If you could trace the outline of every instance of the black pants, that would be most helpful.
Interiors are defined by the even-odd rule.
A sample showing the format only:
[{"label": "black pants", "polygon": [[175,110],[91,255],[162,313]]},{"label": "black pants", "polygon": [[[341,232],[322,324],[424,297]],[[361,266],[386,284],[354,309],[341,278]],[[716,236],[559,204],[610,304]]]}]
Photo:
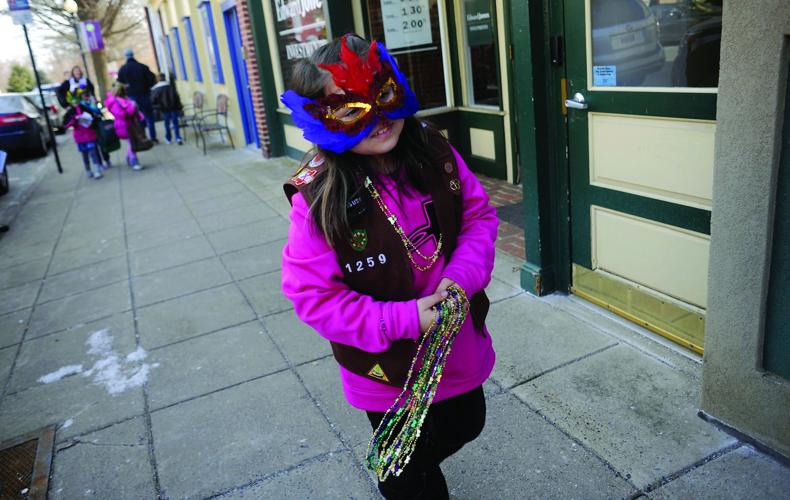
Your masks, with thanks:
[{"label": "black pants", "polygon": [[[441,462],[458,451],[467,443],[475,439],[482,431],[485,425],[486,411],[485,399],[482,386],[471,391],[434,404],[430,408],[422,428],[421,434],[409,463],[399,477],[391,476],[384,482],[379,482],[378,487],[382,495],[388,499],[447,499],[449,496],[446,482],[440,467]],[[377,428],[384,415],[380,412],[366,412],[373,428]]]}]

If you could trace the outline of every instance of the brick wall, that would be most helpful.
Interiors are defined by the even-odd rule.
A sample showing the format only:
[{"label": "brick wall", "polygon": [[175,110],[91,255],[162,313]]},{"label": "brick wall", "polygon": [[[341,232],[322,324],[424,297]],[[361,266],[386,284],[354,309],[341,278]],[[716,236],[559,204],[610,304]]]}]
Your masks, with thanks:
[{"label": "brick wall", "polygon": [[255,118],[263,156],[267,159],[271,154],[271,147],[269,130],[266,122],[266,118],[260,74],[258,70],[258,64],[248,7],[247,0],[241,0],[236,3],[243,46],[245,51],[248,76],[251,95],[253,103]]}]

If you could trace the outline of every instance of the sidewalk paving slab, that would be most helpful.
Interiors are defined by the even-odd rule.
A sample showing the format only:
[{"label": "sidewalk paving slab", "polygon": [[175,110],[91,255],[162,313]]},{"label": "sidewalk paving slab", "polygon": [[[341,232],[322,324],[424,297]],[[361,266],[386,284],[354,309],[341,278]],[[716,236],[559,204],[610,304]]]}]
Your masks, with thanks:
[{"label": "sidewalk paving slab", "polygon": [[233,490],[221,496],[222,499],[262,499],[266,498],[323,499],[371,499],[379,496],[377,491],[358,466],[356,458],[348,452],[331,453],[308,460],[292,468],[250,485]]},{"label": "sidewalk paving slab", "polygon": [[4,289],[26,284],[35,281],[42,279],[46,274],[51,258],[49,256],[33,260],[14,266],[8,267],[4,269],[0,269],[0,289]]},{"label": "sidewalk paving slab", "polygon": [[118,256],[124,255],[126,251],[123,237],[111,238],[101,240],[98,244],[85,246],[73,250],[65,251],[55,249],[48,273],[48,275],[52,275],[61,273],[92,264]]},{"label": "sidewalk paving slab", "polygon": [[492,337],[497,357],[497,362],[492,376],[502,387],[509,388],[595,352],[616,345],[616,341],[593,330],[575,319],[554,310],[538,299],[530,295],[522,294],[492,305],[487,320],[487,325]]},{"label": "sidewalk paving slab", "polygon": [[18,344],[22,340],[32,309],[23,309],[11,313],[0,315],[0,348]]},{"label": "sidewalk paving slab", "polygon": [[297,465],[307,459],[341,449],[341,444],[294,375],[289,372],[282,372],[151,413],[155,452],[163,494],[171,498],[204,497],[225,491]]},{"label": "sidewalk paving slab", "polygon": [[9,392],[15,392],[39,385],[39,379],[65,366],[82,365],[84,370],[89,370],[98,359],[88,355],[89,348],[88,339],[98,331],[106,329],[112,337],[112,349],[123,358],[136,349],[133,319],[130,311],[56,333],[26,340],[21,346],[14,369],[14,375],[8,388]]},{"label": "sidewalk paving slab", "polygon": [[40,282],[39,280],[0,290],[0,314],[10,313],[21,309],[28,308],[33,305],[40,288]]},{"label": "sidewalk paving slab", "polygon": [[53,499],[71,499],[85,497],[121,499],[155,498],[156,494],[148,451],[148,441],[143,418],[137,417],[98,431],[80,436],[60,445],[52,464],[51,479],[48,498]]},{"label": "sidewalk paving slab", "polygon": [[235,280],[239,281],[251,277],[262,274],[269,273],[279,270],[281,266],[282,250],[285,245],[286,240],[282,239],[261,245],[251,247],[222,255],[221,259]]},{"label": "sidewalk paving slab", "polygon": [[146,274],[208,258],[213,257],[215,253],[207,238],[201,234],[197,234],[167,242],[157,246],[131,252],[129,257],[132,273],[136,276]]},{"label": "sidewalk paving slab", "polygon": [[684,475],[648,493],[650,499],[657,500],[667,500],[681,498],[693,498],[699,500],[736,500],[749,498],[784,499],[790,498],[790,472],[774,459],[758,452],[748,445],[743,445],[732,451],[705,463]]},{"label": "sidewalk paving slab", "polygon": [[45,281],[37,301],[38,305],[81,292],[90,290],[128,279],[127,261],[125,257],[119,256],[102,261],[60,274],[48,277]]},{"label": "sidewalk paving slab", "polygon": [[275,272],[246,279],[239,282],[239,286],[257,314],[261,317],[289,310],[293,307],[291,302],[284,297],[281,291],[281,273],[279,270]]},{"label": "sidewalk paving slab", "polygon": [[230,252],[287,238],[287,227],[282,219],[278,217],[271,217],[266,219],[248,224],[231,227],[208,234],[208,237],[216,251],[220,255]]},{"label": "sidewalk paving slab", "polygon": [[150,349],[243,323],[255,318],[254,312],[249,306],[245,298],[233,284],[229,284],[151,305],[138,308],[137,313],[138,326],[141,342],[146,349]]},{"label": "sidewalk paving slab", "polygon": [[197,222],[205,233],[210,233],[265,220],[274,217],[278,217],[277,213],[266,205],[261,204],[246,207],[236,208],[203,216],[197,217]]},{"label": "sidewalk paving slab", "polygon": [[616,470],[642,488],[733,444],[736,440],[697,417],[700,385],[682,374],[626,345],[618,345],[543,376],[513,389],[513,393],[562,429],[608,460]]},{"label": "sidewalk paving slab", "polygon": [[636,488],[594,454],[568,437],[509,394],[503,394],[488,399],[487,424],[481,436],[443,464],[451,495],[461,498],[490,498],[505,499],[544,498],[626,498],[635,493]]},{"label": "sidewalk paving slab", "polygon": [[[307,390],[316,401],[322,411],[345,444],[354,447],[362,444],[367,445],[372,435],[372,430],[365,413],[361,410],[351,407],[346,401],[339,380],[339,368],[337,363],[331,355],[331,351],[327,347],[324,351],[324,356],[297,366],[296,371],[303,381]],[[364,457],[355,457],[357,462]]]},{"label": "sidewalk paving slab", "polygon": [[139,307],[223,285],[232,281],[231,275],[227,272],[221,261],[215,257],[192,262],[141,276],[137,276],[132,280],[135,305]]},{"label": "sidewalk paving slab", "polygon": [[136,232],[128,232],[127,237],[127,243],[129,251],[133,252],[137,252],[160,246],[164,244],[187,239],[198,236],[202,236],[202,232],[200,227],[194,219],[187,219],[174,224],[158,225]]},{"label": "sidewalk paving slab", "polygon": [[[316,332],[296,317],[294,310],[289,310],[262,318],[262,322],[273,340],[280,348],[290,363],[297,365],[322,358],[331,354],[330,344],[320,337],[316,338]],[[335,381],[339,384],[339,378]]]},{"label": "sidewalk paving slab", "polygon": [[283,370],[289,367],[277,348],[257,321],[254,321],[159,348],[150,353],[149,362],[158,365],[152,372],[148,384],[148,390],[151,409],[157,409]]},{"label": "sidewalk paving slab", "polygon": [[112,396],[103,385],[94,384],[91,378],[76,374],[48,384],[41,384],[17,393],[6,395],[0,405],[0,441],[28,433],[50,424],[61,425],[56,437],[58,442],[83,434],[144,413],[143,391],[141,387],[134,387]]},{"label": "sidewalk paving slab", "polygon": [[28,333],[29,337],[37,336],[61,330],[119,312],[131,309],[129,285],[127,281],[122,281],[111,285],[72,295],[36,306],[31,317]]}]

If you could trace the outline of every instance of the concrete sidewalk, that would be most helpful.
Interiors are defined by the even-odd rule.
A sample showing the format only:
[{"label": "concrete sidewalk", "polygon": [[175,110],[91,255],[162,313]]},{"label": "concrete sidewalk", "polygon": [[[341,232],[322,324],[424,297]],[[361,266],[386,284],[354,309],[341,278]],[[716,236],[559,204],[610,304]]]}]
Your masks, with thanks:
[{"label": "concrete sidewalk", "polygon": [[[206,157],[192,145],[159,145],[140,156],[146,169],[137,173],[119,164],[98,182],[85,178],[73,147],[62,148],[66,174],[47,173],[0,242],[0,442],[55,422],[58,426],[49,498],[206,498],[378,498],[375,483],[361,462],[371,432],[365,416],[345,404],[328,344],[298,321],[280,291],[280,252],[286,238],[288,206],[280,187],[295,165],[289,159],[262,161],[256,152],[214,146]],[[488,318],[499,360],[488,384],[488,422],[481,437],[442,465],[454,498],[790,498],[790,471],[698,418],[700,362],[581,301],[560,295],[537,299],[519,289],[518,260],[500,253],[489,291],[493,304]]]}]

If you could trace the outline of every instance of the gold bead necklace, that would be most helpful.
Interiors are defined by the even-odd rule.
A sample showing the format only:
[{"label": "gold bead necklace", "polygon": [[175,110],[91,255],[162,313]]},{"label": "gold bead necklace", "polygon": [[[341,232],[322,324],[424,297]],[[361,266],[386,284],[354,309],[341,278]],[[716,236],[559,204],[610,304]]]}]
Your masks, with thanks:
[{"label": "gold bead necklace", "polygon": [[[443,236],[440,233],[435,252],[430,256],[423,255],[410,239],[406,236],[395,215],[390,210],[383,201],[379,193],[368,176],[366,176],[364,184],[371,196],[375,201],[400,238],[406,250],[407,257],[415,268],[423,272],[429,270],[436,261],[441,253]],[[415,254],[428,263],[427,265],[420,265],[414,259],[413,254]]]}]

